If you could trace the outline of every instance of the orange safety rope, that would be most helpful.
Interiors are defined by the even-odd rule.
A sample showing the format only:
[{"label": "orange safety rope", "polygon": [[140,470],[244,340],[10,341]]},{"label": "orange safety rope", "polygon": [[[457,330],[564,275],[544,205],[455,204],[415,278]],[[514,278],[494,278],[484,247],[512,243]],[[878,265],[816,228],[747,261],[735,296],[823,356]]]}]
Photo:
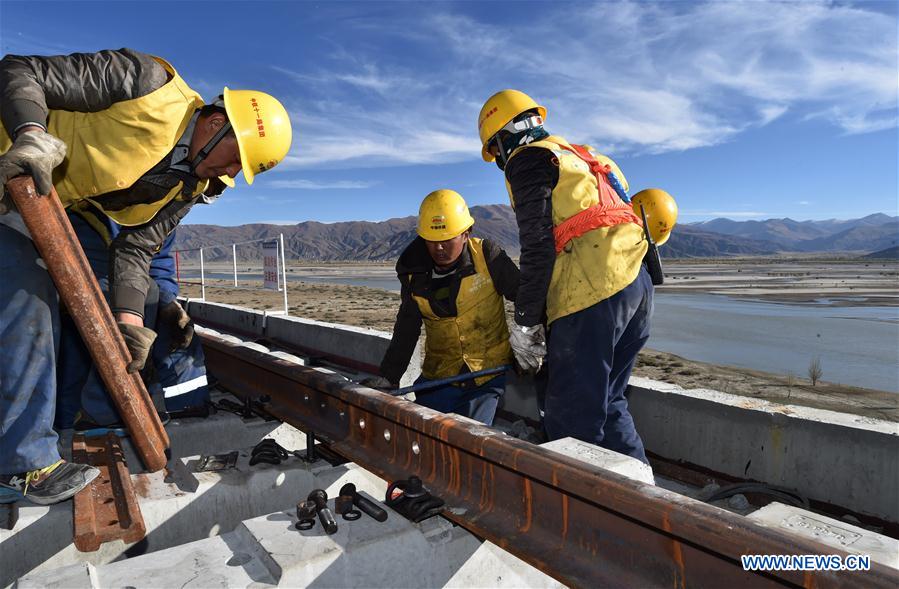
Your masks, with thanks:
[{"label": "orange safety rope", "polygon": [[601,162],[582,146],[572,144],[570,149],[567,145],[557,144],[562,148],[575,154],[589,166],[591,171],[597,179],[599,202],[593,206],[581,211],[554,227],[555,248],[558,255],[571,240],[599,227],[608,227],[630,222],[642,226],[642,221],[633,211],[632,207],[621,199],[607,179],[607,175],[611,170],[611,166]]}]

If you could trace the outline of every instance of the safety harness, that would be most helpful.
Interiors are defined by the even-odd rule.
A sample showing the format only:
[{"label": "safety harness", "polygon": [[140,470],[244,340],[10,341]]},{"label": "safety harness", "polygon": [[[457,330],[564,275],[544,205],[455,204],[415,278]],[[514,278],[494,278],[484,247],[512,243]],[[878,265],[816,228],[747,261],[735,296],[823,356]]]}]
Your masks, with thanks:
[{"label": "safety harness", "polygon": [[599,199],[597,204],[581,211],[554,227],[555,248],[558,255],[571,240],[599,227],[608,227],[626,223],[634,223],[642,227],[642,221],[634,212],[624,189],[609,165],[600,161],[585,147],[581,145],[555,143],[561,148],[574,154],[587,164],[596,178]]}]

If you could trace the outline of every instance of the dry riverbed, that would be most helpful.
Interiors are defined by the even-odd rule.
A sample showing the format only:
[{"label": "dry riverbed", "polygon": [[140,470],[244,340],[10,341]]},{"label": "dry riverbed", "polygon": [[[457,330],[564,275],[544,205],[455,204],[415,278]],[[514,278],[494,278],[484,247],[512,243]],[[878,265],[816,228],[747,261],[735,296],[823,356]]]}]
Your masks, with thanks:
[{"label": "dry riverbed", "polygon": [[[897,264],[888,262],[865,263],[813,262],[800,264],[775,261],[736,264],[732,261],[707,264],[687,262],[667,265],[668,283],[663,289],[678,292],[701,292],[796,303],[826,298],[830,304],[898,304]],[[785,376],[688,360],[672,354],[647,349],[641,352],[635,371],[637,375],[671,383],[690,389],[704,388],[781,403],[808,406],[895,421],[899,421],[899,394],[823,382],[813,386],[807,378]],[[290,281],[289,286],[289,308],[292,315],[324,321],[391,331],[399,301],[398,293],[360,286]],[[255,289],[235,289],[229,280],[207,281],[206,300],[261,309],[283,310],[283,296],[280,292],[259,290],[259,281],[239,281],[239,285]],[[291,275],[299,277],[304,273],[336,272],[347,277],[359,272],[389,275],[390,265],[339,265],[320,266],[317,270],[295,268]],[[182,285],[182,294],[189,297],[199,297],[199,285]]]}]

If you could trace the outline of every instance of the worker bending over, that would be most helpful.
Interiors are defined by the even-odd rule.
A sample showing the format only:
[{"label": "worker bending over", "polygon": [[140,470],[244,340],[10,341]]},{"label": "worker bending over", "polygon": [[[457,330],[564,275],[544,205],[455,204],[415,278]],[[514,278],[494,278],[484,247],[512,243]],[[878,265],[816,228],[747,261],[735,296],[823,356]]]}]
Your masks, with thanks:
[{"label": "worker bending over", "polygon": [[[417,230],[418,236],[402,253],[396,265],[397,274],[401,284],[401,304],[396,320],[392,339],[380,367],[381,376],[364,382],[376,388],[395,388],[406,370],[418,340],[423,321],[426,335],[425,356],[419,383],[502,366],[512,360],[503,297],[514,301],[518,285],[518,268],[502,249],[491,241],[469,236],[474,221],[463,198],[455,191],[443,189],[428,194],[420,206]],[[505,374],[484,376],[416,393],[417,403],[436,410],[466,416],[488,425],[492,424],[499,399],[505,388]]]},{"label": "worker bending over", "polygon": [[[143,321],[151,260],[168,236],[195,203],[211,203],[242,169],[247,183],[285,158],[291,142],[291,123],[281,103],[263,92],[224,89],[223,95],[207,106],[165,60],[128,49],[49,57],[6,55],[0,63],[0,185],[19,174],[32,175],[38,192],[46,196],[54,184],[63,205],[71,211],[89,206],[123,227],[108,246],[109,304],[131,354],[130,372],[142,369],[156,335]],[[22,220],[7,197],[0,202],[0,263],[0,410],[0,503],[26,498],[35,503],[51,504],[72,496],[98,474],[93,467],[61,461],[53,425],[56,400],[56,369],[60,328],[58,294]]]},{"label": "worker bending over", "polygon": [[[649,247],[640,221],[627,201],[627,182],[615,162],[588,147],[572,144],[543,130],[546,109],[521,92],[505,89],[486,100],[478,119],[483,159],[502,169],[519,229],[521,278],[515,305],[512,345],[523,353],[540,356],[546,341],[548,380],[545,396],[545,429],[550,440],[570,436],[647,462],[641,437],[636,432],[624,393],[638,352],[648,339],[654,288],[642,261]],[[548,341],[544,325],[549,325]]]},{"label": "worker bending over", "polygon": [[[157,333],[142,375],[151,397],[160,401],[167,412],[203,406],[209,397],[204,354],[199,339],[194,337],[194,324],[177,300],[179,288],[175,275],[175,264],[171,250],[177,231],[173,231],[153,258],[148,271],[151,279],[144,309],[144,325]],[[118,412],[71,317],[61,308],[60,352],[57,362],[57,401],[55,423],[56,430],[74,427],[78,430],[121,427]],[[73,212],[70,207],[69,218],[103,292],[108,291],[108,245],[122,228],[94,209]]]}]

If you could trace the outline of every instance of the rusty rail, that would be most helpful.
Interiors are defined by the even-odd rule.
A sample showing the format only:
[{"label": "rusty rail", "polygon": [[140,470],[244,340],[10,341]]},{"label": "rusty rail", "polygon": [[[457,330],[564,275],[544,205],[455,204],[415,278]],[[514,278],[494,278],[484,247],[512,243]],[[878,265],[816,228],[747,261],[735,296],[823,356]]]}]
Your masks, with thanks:
[{"label": "rusty rail", "polygon": [[757,573],[742,570],[741,554],[846,554],[813,542],[756,525],[750,520],[663,489],[632,480],[481,427],[343,380],[340,376],[303,367],[204,333],[202,337],[208,368],[228,390],[249,397],[268,395],[271,399],[269,411],[285,421],[326,439],[334,450],[390,481],[417,475],[449,506],[445,516],[476,534],[490,540],[567,585],[585,587],[612,586],[723,587],[800,586],[809,587],[899,587],[899,572],[874,563],[868,572],[784,571]]},{"label": "rusty rail", "polygon": [[115,404],[147,469],[152,472],[162,469],[166,463],[165,451],[169,446],[169,440],[140,376],[126,371],[130,356],[104,296],[92,272],[78,240],[54,189],[48,197],[38,195],[31,178],[20,176],[9,181],[6,186],[31,235],[36,248],[45,262],[62,300],[68,309]]}]

